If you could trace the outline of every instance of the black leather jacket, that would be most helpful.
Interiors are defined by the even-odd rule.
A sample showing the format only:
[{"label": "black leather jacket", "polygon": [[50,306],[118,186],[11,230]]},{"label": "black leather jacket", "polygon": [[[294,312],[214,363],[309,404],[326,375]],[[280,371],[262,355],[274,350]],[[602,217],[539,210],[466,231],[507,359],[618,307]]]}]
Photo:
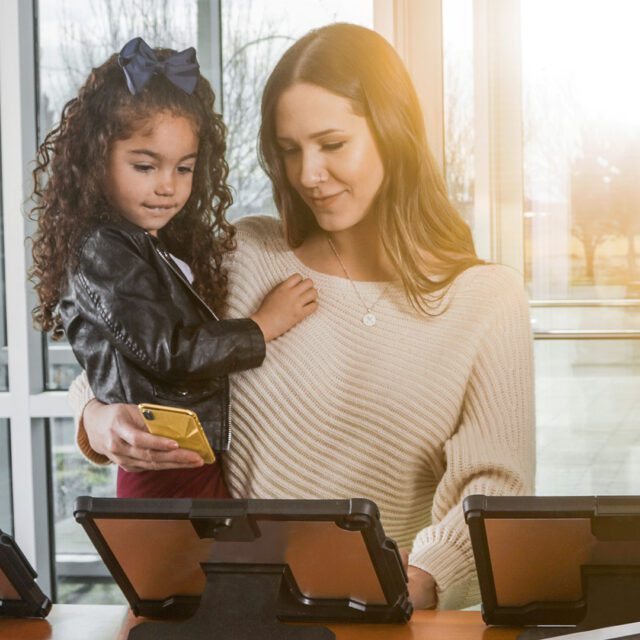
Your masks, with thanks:
[{"label": "black leather jacket", "polygon": [[96,398],[106,403],[152,403],[187,408],[197,413],[213,448],[218,451],[228,450],[230,439],[228,373],[259,366],[265,357],[265,343],[260,327],[250,319],[219,320],[194,290],[157,239],[126,220],[99,225],[84,237],[77,250],[78,263],[70,272],[61,296],[60,310],[67,337],[76,357],[85,370]]}]

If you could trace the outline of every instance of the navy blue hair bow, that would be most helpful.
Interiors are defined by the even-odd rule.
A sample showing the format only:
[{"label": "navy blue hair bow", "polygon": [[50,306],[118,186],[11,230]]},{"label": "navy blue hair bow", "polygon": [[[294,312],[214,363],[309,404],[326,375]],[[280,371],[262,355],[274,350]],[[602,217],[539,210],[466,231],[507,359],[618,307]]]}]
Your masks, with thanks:
[{"label": "navy blue hair bow", "polygon": [[165,60],[160,61],[151,47],[140,37],[136,37],[125,44],[120,53],[118,61],[124,72],[130,94],[136,95],[141,92],[146,85],[155,74],[162,74],[174,85],[188,94],[192,94],[196,87],[199,76],[199,65],[197,61],[195,49],[191,47],[172,55]]}]

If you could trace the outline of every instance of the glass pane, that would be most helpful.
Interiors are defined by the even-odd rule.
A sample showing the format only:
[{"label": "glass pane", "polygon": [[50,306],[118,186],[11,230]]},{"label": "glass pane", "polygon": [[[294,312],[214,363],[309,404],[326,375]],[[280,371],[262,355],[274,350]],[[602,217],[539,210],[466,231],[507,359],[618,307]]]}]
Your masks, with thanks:
[{"label": "glass pane", "polygon": [[638,391],[638,377],[640,373],[640,340],[606,341],[538,341],[535,346],[537,419],[537,493],[541,495],[556,495],[639,494],[640,490],[640,395]]},{"label": "glass pane", "polygon": [[0,529],[11,534],[13,533],[12,485],[11,482],[11,452],[9,422],[7,419],[0,419]]},{"label": "glass pane", "polygon": [[[640,229],[640,92],[633,80],[640,46],[633,30],[640,16],[640,5],[632,0],[563,0],[521,0],[525,241],[526,280],[532,298],[539,301],[531,310],[536,331],[611,332],[621,337],[640,330],[640,281],[636,253],[637,236]],[[596,340],[539,341],[536,345],[537,364],[538,492],[542,494],[637,494],[640,489],[640,445],[638,423],[638,374],[640,370],[640,341],[636,339]]]},{"label": "glass pane", "polygon": [[165,46],[178,49],[194,46],[197,41],[198,0],[175,0],[171,2],[158,2],[154,0],[137,0],[133,2],[124,2],[113,0],[103,0],[88,2],[84,0],[38,0],[38,23],[40,100],[39,131],[42,138],[57,121],[63,105],[75,95],[92,68],[102,63],[113,53],[119,51],[128,40],[139,35],[153,46]]},{"label": "glass pane", "polygon": [[1,165],[0,167],[0,391],[4,391],[8,390],[8,354],[7,345],[5,295],[5,267],[4,244],[4,239],[2,183]]},{"label": "glass pane", "polygon": [[[205,54],[211,50],[211,36],[210,3],[205,0],[178,0],[160,3],[155,0],[138,0],[129,3],[113,0],[103,0],[91,2],[84,0],[40,0],[37,4],[39,52],[39,116],[38,127],[40,139],[56,124],[64,104],[74,96],[92,68],[105,61],[110,54],[120,49],[131,37],[140,36],[153,46],[166,46],[180,50],[198,44],[203,72],[206,76],[211,65]],[[45,387],[49,390],[66,389],[80,370],[66,340],[54,343],[46,337]],[[200,11],[206,24],[199,25]],[[2,382],[2,372],[0,368],[0,389]],[[202,47],[197,39],[202,38]]]},{"label": "glass pane", "polygon": [[222,21],[223,97],[224,117],[229,130],[227,159],[230,167],[229,181],[234,190],[234,204],[229,215],[230,220],[252,213],[275,213],[270,184],[259,165],[256,151],[260,114],[260,102],[263,87],[270,72],[281,55],[296,39],[315,27],[338,21],[356,23],[373,28],[373,0],[325,0],[313,3],[296,0],[281,0],[276,3],[265,0],[222,0]]},{"label": "glass pane", "polygon": [[473,231],[477,249],[481,253],[482,244],[479,236],[483,236],[480,226],[488,223],[479,212],[474,212],[475,155],[474,96],[474,71],[473,4],[472,0],[444,0],[442,7],[443,13],[443,56],[444,60],[443,79],[444,83],[445,173],[449,197]]},{"label": "glass pane", "polygon": [[632,79],[636,76],[640,44],[635,32],[640,16],[640,5],[634,0],[522,0],[522,68],[524,115],[524,171],[527,280],[533,299],[640,298],[640,274],[637,255],[640,229],[640,89]]},{"label": "glass pane", "polygon": [[49,336],[43,334],[43,339],[45,343],[45,364],[46,386],[46,390],[66,390],[77,375],[81,372],[81,368],[72,352],[68,342],[64,339],[57,341],[52,341]]},{"label": "glass pane", "polygon": [[76,446],[73,420],[54,418],[49,421],[51,456],[54,527],[55,568],[56,580],[57,602],[62,603],[102,604],[123,603],[124,599],[119,588],[115,585],[82,527],[73,518],[73,508],[76,497],[80,495],[90,495],[98,497],[116,496],[115,480],[117,467],[113,465],[97,466],[86,461]]},{"label": "glass pane", "polygon": [[572,331],[585,332],[631,332],[640,337],[640,300],[613,300],[608,302],[560,301],[547,301],[538,303],[534,302],[531,309],[532,325],[536,332]]}]

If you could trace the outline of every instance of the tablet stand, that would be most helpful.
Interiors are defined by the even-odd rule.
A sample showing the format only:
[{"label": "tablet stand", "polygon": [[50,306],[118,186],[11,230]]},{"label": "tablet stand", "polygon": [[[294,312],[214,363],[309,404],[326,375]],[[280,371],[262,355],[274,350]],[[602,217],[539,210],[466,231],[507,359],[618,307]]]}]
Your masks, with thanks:
[{"label": "tablet stand", "polygon": [[584,617],[576,627],[541,627],[528,629],[518,636],[518,640],[537,640],[545,638],[561,637],[563,635],[640,621],[640,566],[600,565],[586,565],[581,570],[586,612]]},{"label": "tablet stand", "polygon": [[206,576],[206,585],[196,612],[192,617],[181,622],[143,622],[130,631],[128,640],[173,640],[177,638],[188,640],[296,640],[335,640],[335,634],[325,627],[313,626],[294,626],[279,622],[276,617],[279,595],[285,584],[285,572],[289,570],[287,565],[275,565],[216,563],[202,563],[201,566]]}]

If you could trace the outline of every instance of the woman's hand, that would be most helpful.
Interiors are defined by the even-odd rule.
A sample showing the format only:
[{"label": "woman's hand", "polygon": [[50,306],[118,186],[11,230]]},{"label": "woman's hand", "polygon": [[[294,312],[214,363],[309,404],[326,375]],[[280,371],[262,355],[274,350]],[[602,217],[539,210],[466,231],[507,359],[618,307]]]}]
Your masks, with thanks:
[{"label": "woman's hand", "polygon": [[408,558],[409,554],[407,550],[400,550],[403,563],[409,579],[408,585],[409,597],[412,602],[415,609],[434,609],[437,604],[436,584],[432,575],[427,572],[422,570],[417,567],[408,565]]},{"label": "woman's hand", "polygon": [[150,434],[136,406],[125,404],[104,404],[94,399],[88,402],[83,412],[83,423],[91,448],[98,453],[104,455],[127,471],[157,470],[198,467],[205,463],[197,453],[179,448],[176,442],[170,439]]}]

